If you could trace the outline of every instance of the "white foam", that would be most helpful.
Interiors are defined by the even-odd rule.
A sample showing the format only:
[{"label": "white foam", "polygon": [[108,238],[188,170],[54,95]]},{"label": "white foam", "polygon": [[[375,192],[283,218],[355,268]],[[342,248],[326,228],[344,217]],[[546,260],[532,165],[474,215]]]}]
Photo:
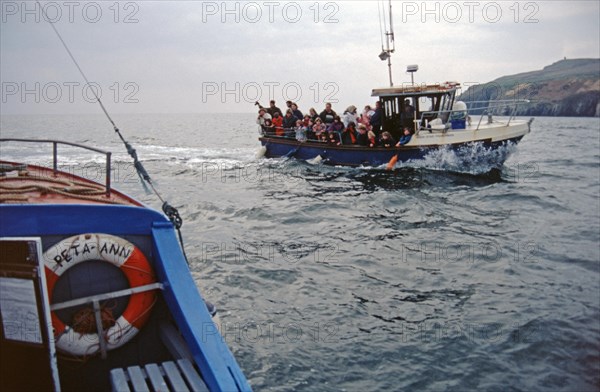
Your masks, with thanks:
[{"label": "white foam", "polygon": [[495,168],[500,168],[511,153],[516,150],[516,143],[511,143],[495,148],[487,147],[481,143],[473,143],[462,146],[457,149],[453,149],[447,146],[428,152],[423,159],[411,160],[404,162],[398,162],[395,167],[405,167],[424,168],[432,170],[440,170],[474,174],[476,175],[486,173]]}]

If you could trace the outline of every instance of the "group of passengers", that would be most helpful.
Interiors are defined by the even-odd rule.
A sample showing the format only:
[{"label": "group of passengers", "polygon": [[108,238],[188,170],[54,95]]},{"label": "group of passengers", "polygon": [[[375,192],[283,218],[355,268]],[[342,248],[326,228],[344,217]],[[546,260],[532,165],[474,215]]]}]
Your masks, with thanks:
[{"label": "group of passengers", "polygon": [[381,132],[383,116],[381,104],[378,100],[374,108],[369,105],[365,106],[362,113],[358,116],[356,107],[352,105],[347,108],[341,117],[334,111],[330,103],[326,103],[324,110],[319,114],[314,108],[310,108],[309,113],[303,115],[295,102],[286,101],[287,108],[284,114],[276,105],[275,101],[271,99],[269,108],[262,107],[258,102],[259,110],[256,122],[261,126],[263,134],[269,136],[277,136],[295,138],[300,141],[310,140],[335,145],[353,145],[367,147],[397,147],[405,145],[410,141],[412,134],[409,127],[405,127],[401,136],[397,142],[388,131]]}]

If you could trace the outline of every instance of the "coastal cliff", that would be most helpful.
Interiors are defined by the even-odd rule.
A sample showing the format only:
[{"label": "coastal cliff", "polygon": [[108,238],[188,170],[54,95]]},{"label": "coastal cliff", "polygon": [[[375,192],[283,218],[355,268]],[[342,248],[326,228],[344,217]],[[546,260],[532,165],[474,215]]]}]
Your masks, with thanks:
[{"label": "coastal cliff", "polygon": [[532,100],[531,104],[519,106],[516,114],[522,116],[557,116],[600,117],[600,59],[565,59],[545,67],[541,70],[501,77],[489,83],[469,87],[458,99],[466,102],[477,101],[526,99]]}]

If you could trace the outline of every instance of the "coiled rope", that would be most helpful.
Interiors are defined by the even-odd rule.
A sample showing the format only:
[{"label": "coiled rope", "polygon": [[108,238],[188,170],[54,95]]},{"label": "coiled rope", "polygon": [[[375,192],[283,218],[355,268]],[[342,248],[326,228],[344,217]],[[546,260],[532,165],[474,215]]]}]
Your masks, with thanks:
[{"label": "coiled rope", "polygon": [[[19,202],[23,202],[29,198],[23,194],[34,192],[38,192],[43,195],[50,194],[56,194],[72,198],[88,201],[113,204],[123,204],[116,200],[110,200],[105,197],[106,191],[104,187],[98,185],[76,181],[62,180],[50,178],[44,178],[43,181],[47,184],[36,184],[29,182],[33,179],[39,178],[29,176],[27,171],[21,171],[19,177],[0,177],[0,189],[4,190],[0,196],[0,203]],[[28,182],[25,184],[17,184],[20,182]]]}]

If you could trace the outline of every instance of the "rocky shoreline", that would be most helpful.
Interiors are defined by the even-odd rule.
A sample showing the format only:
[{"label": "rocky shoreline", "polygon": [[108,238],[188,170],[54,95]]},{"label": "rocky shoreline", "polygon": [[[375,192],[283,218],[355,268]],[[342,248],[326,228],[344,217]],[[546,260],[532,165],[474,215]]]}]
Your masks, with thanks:
[{"label": "rocky shoreline", "polygon": [[466,102],[479,101],[525,99],[532,100],[531,104],[518,106],[516,114],[522,116],[555,116],[600,117],[600,59],[565,59],[548,66],[540,70],[502,77],[485,84],[471,86],[458,98]]}]

